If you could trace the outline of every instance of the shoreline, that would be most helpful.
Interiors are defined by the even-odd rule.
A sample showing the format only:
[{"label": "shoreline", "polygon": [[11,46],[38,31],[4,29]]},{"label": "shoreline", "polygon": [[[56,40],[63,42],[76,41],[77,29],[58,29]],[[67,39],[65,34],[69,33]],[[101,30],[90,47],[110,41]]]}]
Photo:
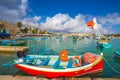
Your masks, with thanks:
[{"label": "shoreline", "polygon": [[[29,38],[34,38],[47,37],[53,37],[49,35],[50,36],[41,35],[43,36],[38,36],[32,35],[34,36],[26,36],[17,38],[13,37],[15,38],[11,37],[13,38],[8,38],[0,39],[1,40],[11,40],[16,39]],[[63,37],[70,37],[71,36],[71,37],[75,36],[82,37],[96,37],[94,36],[88,36],[90,35],[86,36],[76,35],[62,35],[60,36]],[[110,39],[115,38],[120,38],[120,36],[108,36],[112,38]],[[53,35],[55,36],[59,36],[61,35]]]},{"label": "shoreline", "polygon": [[71,78],[66,78],[64,77],[51,79],[42,77],[30,76],[23,76],[19,75],[15,76],[7,75],[0,75],[0,79],[3,80],[120,80],[120,78],[95,78],[89,77],[91,78],[73,78],[75,77]]}]

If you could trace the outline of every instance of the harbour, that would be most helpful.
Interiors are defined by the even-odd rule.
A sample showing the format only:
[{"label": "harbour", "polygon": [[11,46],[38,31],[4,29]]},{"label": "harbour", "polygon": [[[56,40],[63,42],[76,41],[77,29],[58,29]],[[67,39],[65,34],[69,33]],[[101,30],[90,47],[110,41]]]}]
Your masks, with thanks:
[{"label": "harbour", "polygon": [[0,58],[0,80],[58,80],[120,80],[120,9],[119,0],[105,0],[104,2],[100,0],[95,1],[79,0],[36,0],[0,0]]}]

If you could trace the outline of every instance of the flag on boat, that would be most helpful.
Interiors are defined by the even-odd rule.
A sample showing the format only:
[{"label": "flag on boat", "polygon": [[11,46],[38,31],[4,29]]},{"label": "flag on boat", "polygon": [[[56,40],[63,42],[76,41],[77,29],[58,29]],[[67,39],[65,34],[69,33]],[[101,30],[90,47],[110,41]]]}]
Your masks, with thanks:
[{"label": "flag on boat", "polygon": [[94,16],[93,20],[88,22],[87,25],[89,28],[90,26],[93,31],[96,24],[97,24],[96,19]]}]

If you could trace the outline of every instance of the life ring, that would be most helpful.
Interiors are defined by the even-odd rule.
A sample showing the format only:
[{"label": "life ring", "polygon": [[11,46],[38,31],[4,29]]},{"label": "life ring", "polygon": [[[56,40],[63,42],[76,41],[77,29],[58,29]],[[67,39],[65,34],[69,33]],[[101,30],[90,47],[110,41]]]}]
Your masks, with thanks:
[{"label": "life ring", "polygon": [[[72,59],[73,65],[76,67],[78,67],[82,65],[82,61],[81,57],[77,56],[74,56]],[[79,61],[79,63],[76,63],[75,60],[78,59]]]}]

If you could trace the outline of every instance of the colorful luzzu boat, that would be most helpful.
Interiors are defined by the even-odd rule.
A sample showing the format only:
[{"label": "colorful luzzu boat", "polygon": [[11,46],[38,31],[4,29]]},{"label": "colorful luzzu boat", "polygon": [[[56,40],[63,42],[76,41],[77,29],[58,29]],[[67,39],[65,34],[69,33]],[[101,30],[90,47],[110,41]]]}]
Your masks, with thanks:
[{"label": "colorful luzzu boat", "polygon": [[50,56],[49,57],[44,55],[45,56],[35,55],[29,55],[23,58],[19,58],[18,60],[15,60],[15,62],[14,66],[20,70],[31,75],[36,76],[44,75],[45,77],[50,78],[67,77],[72,77],[79,76],[87,74],[98,71],[102,71],[103,67],[102,65],[103,63],[103,59],[102,55],[98,55],[91,53],[88,52],[81,56],[69,56],[67,55],[67,51],[63,50],[63,52],[62,50],[59,56],[52,55]]}]

